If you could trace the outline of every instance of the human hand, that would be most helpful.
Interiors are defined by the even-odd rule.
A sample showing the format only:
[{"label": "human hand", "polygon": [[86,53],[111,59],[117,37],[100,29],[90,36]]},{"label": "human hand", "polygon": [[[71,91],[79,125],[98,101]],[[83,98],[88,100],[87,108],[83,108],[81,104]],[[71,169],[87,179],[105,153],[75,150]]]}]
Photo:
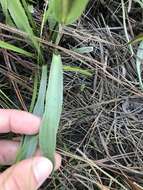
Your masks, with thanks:
[{"label": "human hand", "polygon": [[[41,156],[37,152],[37,156],[30,158],[12,166],[9,168],[4,172],[0,174],[0,190],[35,190],[39,188],[44,181],[48,178],[51,173],[53,169],[53,166],[50,160]],[[0,133],[4,133],[11,132],[21,134],[25,134],[30,135],[38,133],[40,123],[40,119],[37,117],[29,113],[21,111],[16,110],[4,109],[0,109]],[[10,165],[15,159],[17,151],[19,146],[19,142],[7,140],[0,140],[0,165]],[[61,156],[58,154],[56,154],[55,157],[56,166],[55,169],[59,168],[61,164]]]}]

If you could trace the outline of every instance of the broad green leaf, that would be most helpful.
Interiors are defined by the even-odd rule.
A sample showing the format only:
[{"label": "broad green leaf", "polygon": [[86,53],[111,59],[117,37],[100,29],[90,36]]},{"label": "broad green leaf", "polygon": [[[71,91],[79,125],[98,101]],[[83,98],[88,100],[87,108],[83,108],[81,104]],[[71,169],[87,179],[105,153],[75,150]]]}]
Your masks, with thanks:
[{"label": "broad green leaf", "polygon": [[56,137],[59,124],[62,110],[63,96],[63,68],[62,64],[61,57],[60,55],[53,54],[53,56],[50,70],[48,86],[46,96],[46,100],[45,109],[41,124],[39,136],[39,141],[40,149],[45,157],[48,157],[54,164],[54,157],[56,146]]},{"label": "broad green leaf", "polygon": [[0,40],[0,48],[2,48],[16,52],[24,55],[28,57],[33,57],[33,54],[26,51],[22,49],[8,43]]},{"label": "broad green leaf", "polygon": [[32,136],[28,136],[22,137],[22,141],[19,149],[17,153],[15,163],[19,162],[20,161],[28,158],[34,155],[35,152],[37,147],[38,141],[38,136],[34,135],[30,135]]},{"label": "broad green leaf", "polygon": [[139,46],[138,48],[136,61],[136,65],[138,77],[140,86],[143,91],[143,85],[142,78],[142,74],[141,76],[142,71],[141,67],[143,62],[143,41],[142,41]]},{"label": "broad green leaf", "polygon": [[[17,154],[16,162],[17,162],[24,159],[28,158],[34,155],[35,152],[38,144],[38,135],[34,135],[28,136],[24,136],[22,141],[21,144],[20,148]],[[47,79],[47,65],[43,65],[42,68],[42,74],[40,84],[39,91],[37,99],[33,112],[33,114],[38,116],[41,117],[42,117],[44,111],[45,97],[46,93]]]},{"label": "broad green leaf", "polygon": [[53,9],[53,13],[55,18],[59,23],[67,25],[72,23],[78,19],[82,14],[85,9],[87,4],[90,1],[88,0],[52,0],[50,4],[50,7],[51,5]]}]

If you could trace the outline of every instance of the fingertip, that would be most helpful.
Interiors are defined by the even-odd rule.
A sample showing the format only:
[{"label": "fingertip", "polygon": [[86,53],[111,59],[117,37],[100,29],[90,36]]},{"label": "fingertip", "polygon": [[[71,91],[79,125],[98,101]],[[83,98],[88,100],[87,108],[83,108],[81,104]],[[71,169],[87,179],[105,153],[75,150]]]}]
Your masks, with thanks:
[{"label": "fingertip", "polygon": [[62,162],[62,158],[60,154],[56,153],[55,156],[55,161],[56,165],[55,163],[55,169],[53,170],[58,170],[60,167]]},{"label": "fingertip", "polygon": [[[62,161],[62,158],[60,154],[56,152],[55,155],[55,168],[54,169],[55,171],[59,169],[61,165]],[[36,152],[35,156],[41,156],[42,154],[39,148]]]},{"label": "fingertip", "polygon": [[37,182],[37,187],[40,187],[45,180],[49,177],[53,169],[53,165],[51,161],[49,159],[42,157],[37,157],[34,162],[33,165],[33,171],[35,178]]}]

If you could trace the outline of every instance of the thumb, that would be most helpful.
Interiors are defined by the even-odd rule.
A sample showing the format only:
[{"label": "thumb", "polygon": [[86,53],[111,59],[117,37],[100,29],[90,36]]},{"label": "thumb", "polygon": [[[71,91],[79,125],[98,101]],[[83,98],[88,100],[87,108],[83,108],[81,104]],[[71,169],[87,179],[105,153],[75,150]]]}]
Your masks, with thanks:
[{"label": "thumb", "polygon": [[0,176],[0,189],[3,190],[10,190],[8,189],[15,190],[35,190],[39,188],[44,181],[48,178],[52,171],[53,167],[51,161],[46,158],[42,157],[38,156],[40,157],[36,157],[22,161],[19,163],[14,165],[8,169],[3,173]]}]

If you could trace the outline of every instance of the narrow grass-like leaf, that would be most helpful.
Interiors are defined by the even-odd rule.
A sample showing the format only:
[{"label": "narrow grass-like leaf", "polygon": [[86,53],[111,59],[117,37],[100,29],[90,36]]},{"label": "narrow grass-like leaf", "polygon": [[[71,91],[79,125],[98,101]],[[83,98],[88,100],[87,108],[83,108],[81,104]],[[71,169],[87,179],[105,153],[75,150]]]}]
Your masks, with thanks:
[{"label": "narrow grass-like leaf", "polygon": [[7,0],[2,0],[0,1],[2,8],[2,9],[6,18],[6,21],[9,16],[8,9],[8,4]]},{"label": "narrow grass-like leaf", "polygon": [[33,88],[32,97],[30,105],[29,112],[33,113],[31,112],[34,110],[34,106],[36,101],[38,89],[38,76],[37,72],[35,72],[34,77],[34,81]]},{"label": "narrow grass-like leaf", "polygon": [[63,96],[63,68],[62,64],[61,57],[60,55],[53,54],[49,77],[48,87],[46,95],[46,100],[45,111],[42,119],[39,136],[39,142],[40,148],[44,156],[48,157],[53,163],[54,165],[54,157],[56,146],[56,137],[59,124],[62,110]]},{"label": "narrow grass-like leaf", "polygon": [[[44,23],[46,23],[48,19],[48,22],[52,23],[49,25],[53,26],[57,23],[56,22],[53,15],[53,7],[52,6],[53,4],[50,0],[49,4],[50,4],[48,7],[47,11],[45,13]],[[49,28],[51,29],[54,27],[50,28],[52,27]],[[50,20],[50,21],[49,22],[49,20]]]},{"label": "narrow grass-like leaf", "polygon": [[27,32],[27,33],[31,35],[32,34],[33,36],[33,32],[31,28],[27,17],[23,7],[22,6],[20,1],[18,0],[9,0],[8,3],[8,9],[13,20],[18,28],[22,30]]},{"label": "narrow grass-like leaf", "polygon": [[52,0],[51,3],[51,5],[53,9],[53,13],[56,20],[60,23],[66,25],[73,23],[75,21],[80,17],[84,10],[86,6],[89,1],[90,0],[82,0],[82,3],[81,0]]},{"label": "narrow grass-like leaf", "polygon": [[36,32],[36,25],[34,19],[33,19],[28,7],[28,5],[26,1],[27,0],[21,0],[23,6],[26,14],[31,25],[34,31]]},{"label": "narrow grass-like leaf", "polygon": [[45,6],[42,20],[41,24],[40,35],[42,37],[43,30],[44,28],[44,24],[46,23],[46,19],[48,19],[45,17],[49,15],[47,15],[48,11],[47,9],[48,5],[48,2],[49,4],[48,0],[47,0],[45,4]]},{"label": "narrow grass-like leaf", "polygon": [[[18,28],[24,31],[28,34],[30,39],[37,50],[39,52],[40,52],[39,45],[37,41],[34,37],[34,34],[32,29],[29,23],[29,21],[24,9],[20,1],[21,0],[5,0],[7,3],[7,9],[13,21],[17,27]],[[6,12],[6,10],[3,11]],[[0,2],[2,5],[1,1]]]},{"label": "narrow grass-like leaf", "polygon": [[2,48],[13,51],[26,56],[29,57],[33,57],[33,54],[26,51],[22,49],[8,43],[1,40],[0,41],[0,48]]},{"label": "narrow grass-like leaf", "polygon": [[[48,21],[49,30],[50,30],[50,40],[55,42],[56,41],[52,39],[55,39],[55,35],[57,36],[58,35],[56,31],[58,31],[58,24],[53,15],[53,9],[52,4],[51,2],[53,1],[47,1],[48,4],[46,5],[50,4],[50,7],[49,5],[47,10],[45,9],[42,22],[41,29],[43,29],[45,23]],[[54,33],[52,36],[51,34],[53,33]]]},{"label": "narrow grass-like leaf", "polygon": [[87,47],[73,48],[72,50],[78,53],[82,54],[89,53],[93,52],[93,48],[94,50],[93,46],[89,46]]},{"label": "narrow grass-like leaf", "polygon": [[138,48],[136,61],[136,65],[138,77],[140,86],[143,91],[143,86],[142,77],[141,72],[142,74],[141,70],[141,66],[143,62],[143,41],[142,41],[139,46]]},{"label": "narrow grass-like leaf", "polygon": [[88,70],[82,69],[80,67],[70,66],[63,66],[64,71],[76,72],[86,76],[89,76],[90,77],[94,75]]},{"label": "narrow grass-like leaf", "polygon": [[[25,159],[32,156],[35,152],[38,144],[38,135],[33,135],[29,136],[24,136],[22,141],[21,144],[20,148],[17,154],[16,162],[20,161],[21,160]],[[41,117],[42,117],[44,110],[45,97],[46,93],[47,79],[47,65],[43,65],[42,68],[42,74],[40,84],[39,91],[37,99],[33,112],[33,114],[38,116]]]},{"label": "narrow grass-like leaf", "polygon": [[8,10],[8,4],[7,0],[0,0],[0,3],[2,7],[2,9],[4,13],[6,21],[6,24],[10,24],[9,25],[13,26],[13,23],[10,17]]},{"label": "narrow grass-like leaf", "polygon": [[139,42],[143,40],[143,34],[141,34],[137,36],[129,42],[128,41],[127,45],[133,44]]},{"label": "narrow grass-like leaf", "polygon": [[38,97],[34,108],[33,113],[34,114],[40,117],[42,117],[44,112],[45,97],[46,93],[47,81],[47,71],[48,73],[47,65],[43,65],[42,68],[42,73],[40,85],[39,90]]}]

